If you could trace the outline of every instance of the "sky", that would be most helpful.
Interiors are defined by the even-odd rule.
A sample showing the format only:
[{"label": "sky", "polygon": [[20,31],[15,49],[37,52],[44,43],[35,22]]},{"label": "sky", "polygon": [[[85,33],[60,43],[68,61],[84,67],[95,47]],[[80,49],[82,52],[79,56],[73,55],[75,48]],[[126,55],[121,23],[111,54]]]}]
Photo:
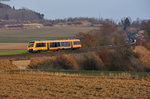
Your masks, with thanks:
[{"label": "sky", "polygon": [[125,17],[131,17],[132,20],[134,20],[138,18],[143,19],[150,19],[150,0],[11,0],[8,2],[4,2],[2,3],[8,4],[12,7],[13,5],[16,9],[23,8],[27,8],[36,11],[45,15],[44,17],[47,19],[62,19],[72,17],[87,17],[102,18],[106,19],[107,18],[117,21]]}]

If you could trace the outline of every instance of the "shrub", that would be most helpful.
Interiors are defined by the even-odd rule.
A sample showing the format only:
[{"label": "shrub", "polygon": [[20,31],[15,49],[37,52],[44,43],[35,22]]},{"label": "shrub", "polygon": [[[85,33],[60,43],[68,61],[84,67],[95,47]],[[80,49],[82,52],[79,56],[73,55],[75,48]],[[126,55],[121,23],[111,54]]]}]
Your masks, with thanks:
[{"label": "shrub", "polygon": [[78,70],[80,69],[75,59],[70,56],[70,55],[59,54],[55,57],[47,57],[37,58],[31,59],[30,65],[27,67],[30,69],[38,69],[47,70],[51,70],[58,69],[56,70],[61,69],[71,69]]},{"label": "shrub", "polygon": [[54,59],[51,57],[36,57],[38,58],[34,57],[36,58],[32,58],[30,64],[30,66],[34,66],[38,64],[48,60],[49,59]]},{"label": "shrub", "polygon": [[143,24],[144,26],[145,34],[145,39],[146,37],[147,41],[150,41],[150,20],[148,21]]},{"label": "shrub", "polygon": [[[104,69],[103,65],[100,61],[100,59],[98,59],[97,55],[95,59],[95,56],[89,53],[87,54],[85,54],[84,57],[83,61],[81,63],[81,69],[84,70],[103,70]],[[96,60],[96,58],[97,58],[97,59]]]},{"label": "shrub", "polygon": [[82,47],[86,48],[95,47],[97,44],[97,40],[95,36],[95,35],[88,33],[80,33],[76,36],[79,37],[81,40]]},{"label": "shrub", "polygon": [[60,66],[59,68],[56,64],[55,66],[55,61],[49,59],[44,61],[37,63],[39,64],[33,65],[29,65],[28,68],[31,69],[36,69],[45,70],[49,70],[60,69]]},{"label": "shrub", "polygon": [[52,69],[56,67],[53,67],[55,62],[54,63],[55,58],[53,57],[44,57],[40,58],[35,58],[31,59],[31,61],[28,67],[30,69]]},{"label": "shrub", "polygon": [[31,63],[29,67],[31,69],[44,69],[51,70],[58,69],[56,70],[63,69],[82,70],[97,70],[114,71],[138,71],[143,72],[145,68],[143,64],[139,61],[138,56],[139,58],[138,54],[133,53],[130,47],[124,46],[119,46],[112,50],[111,50],[108,48],[99,49],[95,52],[91,52],[79,54],[59,54],[55,57],[54,57],[36,58],[31,60]]},{"label": "shrub", "polygon": [[66,55],[62,54],[64,55],[60,54],[58,55],[57,55],[56,59],[56,63],[61,67],[64,69],[72,69],[79,70],[79,67],[76,61],[74,60],[76,59],[74,59],[68,55]]},{"label": "shrub", "polygon": [[144,47],[146,47],[149,51],[150,49],[150,41],[144,41],[143,43]]},{"label": "shrub", "polygon": [[106,48],[101,49],[96,51],[96,54],[102,59],[103,63],[105,66],[106,69],[107,67],[107,66],[111,65],[111,58],[112,60],[111,52],[112,54],[111,50],[105,47]]},{"label": "shrub", "polygon": [[111,65],[108,66],[109,70],[114,71],[139,71],[143,72],[144,71],[144,67],[142,63],[137,59],[133,56],[128,57],[126,56],[122,56],[122,54],[118,52],[113,52],[112,54]]},{"label": "shrub", "polygon": [[102,60],[105,68],[103,69],[110,71],[139,71],[143,72],[144,70],[144,66],[139,60],[137,57],[139,57],[134,53],[133,53],[131,49],[127,47],[125,47],[119,46],[121,47],[116,47],[112,52],[110,49],[106,48],[100,50],[96,52],[97,54]]}]

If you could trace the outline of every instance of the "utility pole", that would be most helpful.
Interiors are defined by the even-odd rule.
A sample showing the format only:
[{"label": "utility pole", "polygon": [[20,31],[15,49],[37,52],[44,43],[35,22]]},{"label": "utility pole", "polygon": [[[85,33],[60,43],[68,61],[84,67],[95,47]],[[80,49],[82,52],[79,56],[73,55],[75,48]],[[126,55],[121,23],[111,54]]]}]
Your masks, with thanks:
[{"label": "utility pole", "polygon": [[101,13],[99,11],[99,20],[98,18],[99,24],[101,24],[100,21]]}]

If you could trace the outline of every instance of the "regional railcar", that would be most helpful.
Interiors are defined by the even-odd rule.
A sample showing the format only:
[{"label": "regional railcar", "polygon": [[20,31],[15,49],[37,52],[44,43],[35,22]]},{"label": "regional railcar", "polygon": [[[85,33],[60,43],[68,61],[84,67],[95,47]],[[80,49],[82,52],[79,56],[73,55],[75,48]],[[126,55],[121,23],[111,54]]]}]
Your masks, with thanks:
[{"label": "regional railcar", "polygon": [[55,50],[70,49],[76,49],[81,48],[82,45],[81,44],[79,39],[69,39],[67,40],[37,40],[28,42],[28,44],[27,48],[28,52],[38,52],[42,51]]}]

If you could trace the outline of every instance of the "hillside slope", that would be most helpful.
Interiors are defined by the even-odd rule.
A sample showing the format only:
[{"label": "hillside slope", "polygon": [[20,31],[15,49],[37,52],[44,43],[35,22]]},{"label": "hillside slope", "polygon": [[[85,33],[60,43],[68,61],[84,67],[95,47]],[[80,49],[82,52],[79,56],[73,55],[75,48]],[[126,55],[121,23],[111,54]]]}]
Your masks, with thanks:
[{"label": "hillside slope", "polygon": [[12,8],[8,5],[0,3],[0,20],[23,20],[21,21],[26,20],[32,20],[30,21],[35,20],[39,20],[43,19],[44,15],[37,12],[35,12],[31,10],[23,8],[24,9],[15,9],[14,7]]},{"label": "hillside slope", "polygon": [[148,68],[150,69],[150,51],[144,47],[142,46],[136,46],[134,50],[134,52],[138,54],[139,56],[140,61]]}]

